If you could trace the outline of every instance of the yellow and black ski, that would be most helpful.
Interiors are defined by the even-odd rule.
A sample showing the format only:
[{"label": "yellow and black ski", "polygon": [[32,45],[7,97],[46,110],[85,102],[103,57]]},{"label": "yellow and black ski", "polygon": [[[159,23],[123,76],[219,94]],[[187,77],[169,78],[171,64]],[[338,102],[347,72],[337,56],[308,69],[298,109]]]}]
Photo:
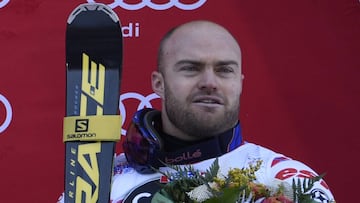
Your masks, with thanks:
[{"label": "yellow and black ski", "polygon": [[66,36],[66,115],[64,119],[64,131],[63,138],[66,147],[65,158],[65,187],[64,198],[66,203],[108,203],[110,199],[111,183],[115,145],[121,135],[121,120],[118,109],[122,64],[122,35],[120,22],[116,13],[104,4],[94,3],[87,3],[79,6],[71,13],[67,21]]}]

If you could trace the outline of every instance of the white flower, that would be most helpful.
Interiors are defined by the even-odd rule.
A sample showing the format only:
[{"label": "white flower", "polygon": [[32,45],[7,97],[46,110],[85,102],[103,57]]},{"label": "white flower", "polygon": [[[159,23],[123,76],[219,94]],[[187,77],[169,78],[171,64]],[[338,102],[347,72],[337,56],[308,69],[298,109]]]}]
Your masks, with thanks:
[{"label": "white flower", "polygon": [[201,185],[195,188],[189,192],[187,192],[187,195],[193,200],[200,203],[212,197],[213,196],[211,192],[209,190],[208,186],[204,184],[205,185]]}]

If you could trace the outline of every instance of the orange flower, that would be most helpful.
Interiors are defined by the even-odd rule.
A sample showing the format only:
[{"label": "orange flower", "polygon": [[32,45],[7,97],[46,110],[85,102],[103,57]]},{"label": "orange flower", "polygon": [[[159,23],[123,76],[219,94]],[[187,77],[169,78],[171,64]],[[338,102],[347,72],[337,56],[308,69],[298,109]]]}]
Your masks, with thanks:
[{"label": "orange flower", "polygon": [[256,199],[269,195],[269,194],[268,190],[267,190],[265,185],[257,183],[251,182],[249,182],[249,186],[251,190],[253,195],[255,198]]},{"label": "orange flower", "polygon": [[292,201],[286,197],[284,196],[279,196],[277,197],[269,197],[265,199],[262,203],[293,203],[293,201]]}]

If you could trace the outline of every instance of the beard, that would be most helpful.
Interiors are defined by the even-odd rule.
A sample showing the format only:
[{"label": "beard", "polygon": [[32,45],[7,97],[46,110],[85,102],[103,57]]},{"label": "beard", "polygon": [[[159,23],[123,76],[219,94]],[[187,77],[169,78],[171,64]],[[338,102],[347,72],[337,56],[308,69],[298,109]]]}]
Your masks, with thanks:
[{"label": "beard", "polygon": [[[238,122],[239,110],[240,103],[235,101],[235,104],[226,109],[221,113],[217,115],[208,115],[208,113],[216,113],[214,109],[210,108],[204,108],[204,113],[200,113],[199,111],[192,110],[187,104],[188,102],[184,103],[177,99],[172,91],[165,84],[166,88],[165,97],[165,107],[167,115],[170,121],[177,128],[186,134],[196,139],[201,139],[210,137],[215,136],[231,128]],[[199,94],[204,94],[208,95],[208,93],[204,92],[198,93]],[[192,101],[187,97],[186,101]],[[192,98],[191,94],[189,98]]]}]

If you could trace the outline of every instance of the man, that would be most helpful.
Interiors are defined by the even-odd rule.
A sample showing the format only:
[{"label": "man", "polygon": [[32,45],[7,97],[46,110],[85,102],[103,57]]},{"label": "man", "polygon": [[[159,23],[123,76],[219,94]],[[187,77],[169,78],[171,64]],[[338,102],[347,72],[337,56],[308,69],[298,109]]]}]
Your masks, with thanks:
[{"label": "man", "polygon": [[[275,180],[290,184],[293,178],[310,177],[315,176],[315,172],[302,163],[291,159],[260,146],[243,141],[238,119],[243,78],[241,67],[241,49],[234,37],[223,27],[214,23],[206,21],[193,21],[179,26],[167,33],[161,42],[158,55],[158,70],[153,72],[151,76],[152,87],[155,93],[161,97],[162,103],[161,114],[159,111],[147,109],[137,112],[125,138],[124,149],[126,156],[122,154],[115,159],[115,174],[113,178],[111,197],[112,203],[143,202],[151,202],[153,197],[160,189],[159,184],[164,175],[153,170],[168,171],[169,167],[164,167],[162,163],[178,165],[190,164],[198,171],[207,171],[216,158],[218,158],[221,174],[226,175],[230,168],[242,168],[247,167],[260,159],[262,163],[256,174],[257,181],[266,185],[271,185]],[[328,202],[334,199],[325,182],[321,180],[314,185],[310,192],[315,200],[319,202]]]},{"label": "man", "polygon": [[[150,132],[137,132],[158,145],[154,149],[144,152],[136,148],[143,145],[131,135],[135,128],[131,125],[124,147],[126,153],[127,161],[122,156],[118,157],[117,164],[122,169],[114,177],[111,197],[114,202],[150,202],[153,196],[159,189],[159,173],[148,173],[146,166],[150,165],[166,172],[166,167],[162,167],[156,160],[160,160],[168,164],[192,164],[196,170],[206,171],[213,162],[215,157],[219,157],[220,172],[225,175],[230,168],[242,168],[259,159],[263,160],[261,168],[257,172],[257,180],[269,186],[274,179],[291,184],[294,177],[313,177],[315,172],[302,163],[288,158],[257,145],[242,142],[241,130],[238,120],[243,78],[241,67],[241,49],[234,37],[223,27],[214,23],[206,21],[194,21],[182,25],[168,32],[161,42],[158,55],[158,70],[152,73],[152,87],[155,93],[161,97],[162,103],[161,116],[153,113],[152,109],[135,115],[135,122],[140,121],[138,128],[148,130]],[[319,202],[327,202],[334,199],[332,195],[324,181],[321,181],[311,189],[312,196]],[[139,152],[146,156],[139,158]],[[130,145],[135,143],[135,147]],[[139,173],[135,172],[134,167]]]}]

